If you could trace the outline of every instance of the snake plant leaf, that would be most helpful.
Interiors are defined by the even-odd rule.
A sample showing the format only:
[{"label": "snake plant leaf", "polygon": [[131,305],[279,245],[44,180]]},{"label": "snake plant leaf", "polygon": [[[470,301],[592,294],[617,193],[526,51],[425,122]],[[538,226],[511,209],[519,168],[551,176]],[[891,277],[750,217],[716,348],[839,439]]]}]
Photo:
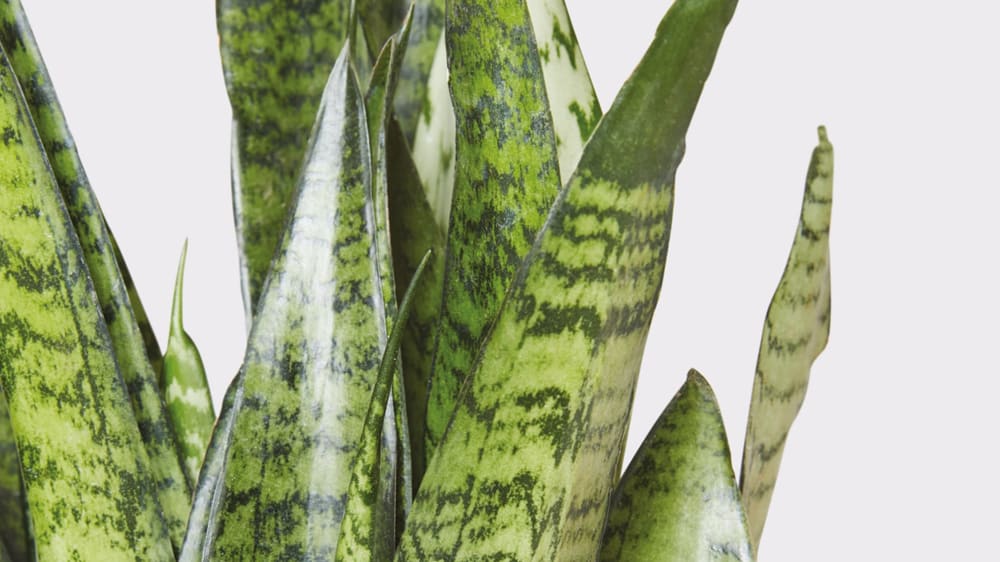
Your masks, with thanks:
[{"label": "snake plant leaf", "polygon": [[418,489],[425,466],[424,442],[427,405],[427,390],[442,295],[445,244],[444,236],[435,224],[432,210],[426,199],[402,130],[398,122],[390,121],[386,148],[388,161],[390,226],[392,234],[394,269],[399,288],[408,287],[427,250],[432,252],[421,280],[416,286],[413,309],[408,318],[401,346],[405,392],[412,456],[413,486]]},{"label": "snake plant leaf", "polygon": [[347,38],[350,27],[350,2],[342,0],[300,2],[291,0],[217,0],[218,24],[224,75],[233,111],[233,198],[242,270],[244,300],[249,320],[282,233],[324,85],[336,58]]},{"label": "snake plant leaf", "polygon": [[199,470],[211,437],[215,416],[204,366],[198,348],[183,328],[183,280],[188,241],[184,242],[175,284],[168,345],[163,359],[164,365],[161,387],[166,400],[172,426],[180,444],[186,476],[192,488],[197,482]]},{"label": "snake plant leaf", "polygon": [[687,380],[656,421],[633,458],[613,494],[600,557],[600,561],[639,560],[653,562],[749,561],[753,559],[744,511],[731,462],[729,448],[721,414],[713,392],[707,381],[696,371],[690,370]]},{"label": "snake plant leaf", "polygon": [[329,559],[334,555],[353,463],[386,338],[384,309],[374,248],[369,142],[363,100],[345,46],[330,75],[309,146],[293,210],[257,310],[243,365],[242,398],[234,407],[234,419],[222,479],[218,517],[210,538],[212,559]]},{"label": "snake plant leaf", "polygon": [[[389,560],[395,550],[396,532],[395,523],[392,519],[380,520],[376,503],[386,500],[392,502],[393,498],[384,498],[377,493],[381,478],[380,465],[384,464],[380,458],[383,421],[388,403],[403,334],[420,278],[430,260],[431,250],[428,250],[418,266],[401,302],[398,319],[391,332],[379,369],[378,377],[365,420],[364,430],[359,450],[353,467],[346,508],[337,547],[337,560],[356,561]],[[382,512],[391,511],[382,507]]]},{"label": "snake plant leaf", "polygon": [[756,553],[774,488],[788,432],[803,402],[812,364],[825,347],[829,337],[831,301],[830,293],[829,238],[832,204],[833,150],[824,127],[819,127],[819,144],[813,151],[807,174],[801,213],[792,247],[784,272],[768,309],[762,335],[750,405],[740,481],[742,495],[747,511],[753,545]]},{"label": "snake plant leaf", "polygon": [[441,33],[430,67],[426,88],[412,140],[412,155],[427,198],[433,211],[436,223],[443,233],[447,233],[455,179],[456,164],[455,160],[456,130],[455,114],[448,86],[449,78],[445,34]]},{"label": "snake plant leaf", "polygon": [[387,41],[402,27],[411,7],[411,2],[403,0],[355,0],[355,5],[359,18],[359,30],[364,33],[365,41],[373,54],[380,52],[384,47]]},{"label": "snake plant leaf", "polygon": [[456,117],[456,179],[447,244],[443,302],[430,382],[427,418],[428,454],[439,443],[463,382],[472,365],[487,327],[492,322],[515,272],[542,224],[560,187],[556,146],[538,53],[533,38],[528,10],[524,0],[464,0],[448,4],[446,35],[448,45],[450,84]]},{"label": "snake plant leaf", "polygon": [[178,555],[177,562],[199,562],[211,560],[211,536],[218,518],[222,488],[222,478],[225,473],[224,467],[229,446],[231,442],[234,412],[241,405],[243,393],[243,371],[241,370],[231,382],[224,396],[219,416],[215,424],[194,491],[191,511],[183,545]]},{"label": "snake plant leaf", "polygon": [[396,561],[432,559],[577,560],[595,558],[610,496],[615,481],[643,345],[662,280],[669,235],[675,171],[683,152],[685,133],[722,36],[737,3],[733,0],[680,0],[668,11],[649,50],[588,142],[577,170],[560,194],[545,225],[516,276],[464,389],[441,445],[429,463],[403,536]]},{"label": "snake plant leaf", "polygon": [[531,15],[533,30],[541,57],[542,66],[558,149],[560,177],[569,178],[576,167],[584,145],[601,117],[601,109],[563,0],[528,0],[527,4]]},{"label": "snake plant leaf", "polygon": [[143,443],[80,246],[14,72],[4,52],[0,66],[0,119],[6,140],[0,149],[0,254],[0,383],[7,396],[11,423],[17,442],[29,510],[32,515],[31,526],[39,560],[173,559],[171,544],[158,497],[156,482]]},{"label": "snake plant leaf", "polygon": [[34,559],[32,534],[29,529],[29,515],[22,481],[20,464],[6,399],[4,393],[0,390],[0,547],[6,545],[7,558],[19,562]]},{"label": "snake plant leaf", "polygon": [[1,540],[0,543],[0,562],[15,562],[15,559],[9,554],[7,549]]},{"label": "snake plant leaf", "polygon": [[138,292],[123,255],[111,230],[105,221],[104,225],[107,231],[110,244],[123,282],[126,288],[127,295],[146,350],[146,354],[152,367],[157,380],[162,376],[163,362],[162,352]]},{"label": "snake plant leaf", "polygon": [[[445,0],[413,0],[410,28],[411,28],[405,56],[403,60],[396,96],[394,100],[394,113],[398,120],[407,142],[412,144],[418,120],[425,115],[421,111],[426,107],[430,107],[426,103],[431,67],[441,39],[444,22]],[[446,83],[444,83],[445,93],[447,97]]]},{"label": "snake plant leaf", "polygon": [[19,0],[4,0],[0,5],[0,39],[23,91],[29,109],[80,244],[110,336],[118,366],[127,386],[137,422],[151,462],[160,497],[175,549],[180,546],[190,505],[190,490],[180,462],[177,442],[171,428],[163,399],[159,392],[157,375],[147,356],[147,347],[133,311],[126,286],[121,276],[113,247],[99,204],[87,178],[42,58]]}]

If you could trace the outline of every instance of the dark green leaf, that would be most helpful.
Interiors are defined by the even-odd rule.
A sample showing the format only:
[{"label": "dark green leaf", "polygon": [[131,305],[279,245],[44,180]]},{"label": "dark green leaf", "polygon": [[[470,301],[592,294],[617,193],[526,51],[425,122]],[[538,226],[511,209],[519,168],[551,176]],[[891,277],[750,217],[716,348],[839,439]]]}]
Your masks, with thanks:
[{"label": "dark green leaf", "polygon": [[819,128],[819,145],[814,149],[808,171],[800,219],[786,267],[768,310],[762,335],[750,406],[740,482],[755,551],[758,547],[776,480],[788,432],[804,400],[812,363],[825,347],[829,336],[831,303],[830,294],[829,239],[832,203],[833,151],[824,128]]},{"label": "dark green leaf", "polygon": [[4,560],[23,561],[34,560],[33,541],[29,528],[29,515],[21,475],[20,463],[13,431],[10,420],[6,398],[0,388],[0,547],[6,545],[9,558]]},{"label": "dark green leaf", "polygon": [[683,139],[724,30],[735,8],[735,0],[682,0],[674,4],[659,27],[654,42],[585,147],[578,169],[561,193],[543,229],[519,271],[475,365],[441,445],[428,466],[404,534],[397,560],[439,559],[570,560],[592,559],[597,552],[609,496],[615,481],[643,345],[661,284],[669,236],[675,171],[683,151]]},{"label": "dark green leaf", "polygon": [[752,557],[746,521],[730,458],[730,452],[722,418],[712,389],[700,374],[692,369],[686,382],[658,418],[629,465],[613,494],[600,557],[601,561],[639,560],[651,562],[751,561]]}]

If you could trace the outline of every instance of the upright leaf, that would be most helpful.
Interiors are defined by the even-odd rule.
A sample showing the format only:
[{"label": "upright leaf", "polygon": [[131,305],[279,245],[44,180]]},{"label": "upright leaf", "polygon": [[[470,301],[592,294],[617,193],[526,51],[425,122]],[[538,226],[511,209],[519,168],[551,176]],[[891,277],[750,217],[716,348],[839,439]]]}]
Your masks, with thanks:
[{"label": "upright leaf", "polygon": [[0,383],[8,399],[10,418],[19,453],[38,558],[42,560],[96,560],[117,559],[170,560],[174,556],[158,497],[156,482],[114,353],[80,246],[15,75],[4,53],[0,62],[0,121],[6,141],[0,145],[0,290]]},{"label": "upright leaf", "polygon": [[147,353],[147,347],[132,308],[127,288],[120,273],[113,245],[98,202],[84,170],[29,24],[18,0],[3,0],[0,5],[0,38],[23,92],[53,173],[82,249],[82,255],[94,287],[112,343],[114,356],[128,389],[129,396],[158,486],[160,503],[163,508],[175,549],[180,546],[190,505],[190,492],[181,464],[177,443],[170,426],[163,399],[159,392],[158,379]]},{"label": "upright leaf", "polygon": [[204,366],[198,348],[183,328],[183,280],[187,246],[185,240],[176,277],[168,345],[163,360],[164,365],[161,387],[167,403],[173,428],[181,447],[185,473],[191,486],[196,484],[200,467],[210,440],[215,417]]},{"label": "upright leaf", "polygon": [[417,120],[430,115],[423,113],[427,96],[429,78],[444,24],[445,0],[415,0],[412,4],[411,29],[400,74],[400,81],[394,103],[394,109],[407,142],[412,142],[417,126]]},{"label": "upright leaf", "polygon": [[411,5],[410,0],[355,0],[361,29],[365,36],[367,44],[373,54],[377,54],[391,37],[400,29]]},{"label": "upright leaf", "polygon": [[700,374],[691,370],[685,383],[658,418],[626,470],[611,499],[609,515],[600,556],[601,561],[638,560],[653,562],[751,561],[752,557],[746,521],[730,458],[730,452],[722,418],[712,389]]},{"label": "upright leaf", "polygon": [[427,437],[432,446],[439,443],[465,377],[469,373],[487,327],[492,322],[515,271],[545,219],[560,185],[555,142],[538,53],[534,43],[525,0],[464,0],[448,4],[446,39],[448,43],[451,89],[457,124],[456,180],[448,237],[442,309],[430,384]]},{"label": "upright leaf", "polygon": [[218,517],[209,535],[212,559],[330,559],[334,554],[352,467],[386,338],[384,309],[374,248],[369,142],[363,100],[345,48],[332,71],[322,102],[288,226],[259,303],[242,369],[241,400],[234,404],[233,425],[224,467]]},{"label": "upright leaf", "polygon": [[455,180],[455,156],[456,130],[455,113],[448,87],[449,80],[446,41],[442,32],[429,68],[426,89],[412,139],[412,156],[437,225],[443,234],[448,231],[450,211]]},{"label": "upright leaf", "polygon": [[812,363],[825,347],[829,336],[831,303],[830,294],[829,239],[832,203],[833,151],[824,127],[819,127],[819,145],[814,149],[808,171],[800,219],[786,267],[769,307],[764,325],[753,388],[744,447],[740,486],[747,512],[755,553],[758,547],[777,476],[788,432],[804,400]]},{"label": "upright leaf", "polygon": [[7,403],[4,393],[0,388],[0,547],[6,546],[11,560],[20,561],[34,560],[33,541],[29,527],[29,513],[22,480],[20,463],[16,446],[15,436],[11,425]]},{"label": "upright leaf", "polygon": [[614,484],[643,345],[662,280],[670,228],[674,175],[683,151],[683,139],[724,30],[735,8],[734,0],[682,0],[674,4],[659,27],[654,42],[587,144],[577,171],[560,194],[545,225],[519,271],[468,380],[444,439],[430,462],[407,525],[397,560],[440,559],[567,560],[593,559],[597,551],[610,493]]},{"label": "upright leaf", "polygon": [[162,353],[148,317],[122,253],[112,232],[105,221],[109,241],[123,282],[125,286],[129,301],[145,347],[148,359],[158,380],[162,377],[163,360]]},{"label": "upright leaf", "polygon": [[569,178],[576,166],[585,144],[601,116],[601,109],[563,0],[528,0],[534,33],[542,61],[542,66],[558,149],[560,177]]},{"label": "upright leaf", "polygon": [[324,85],[336,58],[348,35],[350,4],[349,0],[217,0],[218,24],[224,74],[233,110],[233,199],[242,270],[244,298],[248,319],[255,308],[269,265],[278,245]]}]

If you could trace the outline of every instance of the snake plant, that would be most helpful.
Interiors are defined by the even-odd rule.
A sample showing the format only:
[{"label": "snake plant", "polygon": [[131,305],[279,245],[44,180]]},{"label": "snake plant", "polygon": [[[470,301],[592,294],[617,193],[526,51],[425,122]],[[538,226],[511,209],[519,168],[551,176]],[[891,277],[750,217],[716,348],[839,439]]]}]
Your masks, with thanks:
[{"label": "snake plant", "polygon": [[0,0],[0,388],[0,560],[753,560],[756,554],[788,431],[802,403],[811,365],[828,341],[830,314],[829,238],[833,152],[823,127],[809,166],[801,213],[788,263],[765,319],[738,481],[718,407],[706,378],[693,370],[624,471],[624,445],[643,349],[663,278],[674,202],[675,175],[685,150],[685,134],[737,1],[674,0],[649,48],[609,109],[598,103],[563,0],[217,0],[222,69],[233,109],[232,188],[249,332],[245,356],[215,417],[198,349],[182,327],[182,256],[167,348],[162,354],[122,256],[94,196],[19,0]]}]

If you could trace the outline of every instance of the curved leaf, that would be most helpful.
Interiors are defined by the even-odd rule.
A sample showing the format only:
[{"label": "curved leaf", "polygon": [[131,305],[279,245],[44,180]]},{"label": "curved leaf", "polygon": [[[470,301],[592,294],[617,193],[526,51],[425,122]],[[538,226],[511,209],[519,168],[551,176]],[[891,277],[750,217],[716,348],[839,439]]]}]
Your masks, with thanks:
[{"label": "curved leaf", "polygon": [[210,440],[215,417],[204,366],[198,348],[183,328],[183,280],[188,241],[185,241],[178,267],[174,293],[168,346],[163,358],[164,367],[161,382],[162,391],[166,400],[173,428],[181,447],[185,473],[191,486],[196,484],[200,467]]},{"label": "curved leaf", "polygon": [[811,365],[825,347],[829,337],[831,304],[830,297],[829,237],[832,203],[833,151],[824,127],[819,127],[819,145],[814,149],[808,171],[800,219],[786,267],[768,310],[762,335],[749,412],[740,483],[755,551],[758,547],[774,487],[788,432],[804,400]]},{"label": "curved leaf", "polygon": [[13,429],[11,425],[7,403],[4,393],[0,388],[0,547],[7,547],[9,559],[20,561],[35,560],[33,540],[29,527],[29,515],[22,481],[20,464]]},{"label": "curved leaf", "polygon": [[108,235],[108,240],[111,246],[129,301],[145,347],[147,356],[157,380],[162,376],[163,362],[162,352],[148,317],[126,263],[124,257],[110,228],[105,221],[104,225]]},{"label": "curved leaf", "polygon": [[345,48],[332,71],[319,111],[294,206],[280,250],[270,271],[252,328],[243,367],[242,398],[234,407],[234,421],[225,464],[218,519],[209,539],[212,559],[331,559],[335,550],[352,467],[386,338],[384,308],[374,248],[369,142],[363,100]]},{"label": "curved leaf", "polygon": [[441,38],[444,21],[445,0],[415,0],[412,4],[411,29],[406,49],[406,56],[402,63],[397,94],[394,101],[394,111],[407,141],[412,142],[417,127],[417,123],[423,114],[432,64]]},{"label": "curved leaf", "polygon": [[113,351],[113,347],[83,257],[82,252],[17,81],[4,52],[0,66],[0,120],[6,141],[0,147],[0,248],[0,384],[7,395],[10,417],[18,448],[38,558],[42,560],[101,560],[122,557],[156,560],[172,560],[171,543],[158,499],[157,486]]},{"label": "curved leaf", "polygon": [[218,24],[224,75],[233,111],[233,198],[242,269],[244,300],[249,321],[280,239],[326,79],[348,35],[350,2],[343,0],[217,0]]},{"label": "curved leaf", "polygon": [[680,0],[667,13],[649,50],[586,146],[577,171],[560,194],[545,225],[519,271],[485,343],[439,449],[430,462],[407,525],[397,560],[440,559],[569,560],[592,559],[597,553],[609,496],[615,481],[643,345],[662,280],[669,235],[675,171],[683,151],[683,139],[724,30],[735,8],[735,0]]},{"label": "curved leaf", "polygon": [[691,369],[685,383],[657,419],[627,468],[612,497],[600,557],[601,561],[638,560],[653,562],[749,561],[753,560],[746,521],[730,458],[730,452],[721,414],[712,389],[700,374]]},{"label": "curved leaf", "polygon": [[112,343],[114,356],[127,387],[129,396],[158,486],[160,503],[164,510],[174,547],[179,548],[183,536],[186,517],[190,507],[190,490],[180,461],[178,445],[171,428],[163,398],[159,392],[158,377],[147,353],[148,345],[141,330],[117,261],[115,251],[98,202],[84,170],[29,24],[18,0],[0,1],[0,39],[22,88],[29,109],[82,250],[82,255],[90,275]]},{"label": "curved leaf", "polygon": [[472,366],[486,328],[492,322],[515,271],[540,228],[560,186],[555,142],[538,53],[533,40],[528,11],[523,0],[466,0],[448,4],[446,35],[449,55],[450,85],[457,122],[455,187],[447,244],[443,302],[430,382],[427,421],[428,454],[439,441],[454,408],[461,385]]}]

